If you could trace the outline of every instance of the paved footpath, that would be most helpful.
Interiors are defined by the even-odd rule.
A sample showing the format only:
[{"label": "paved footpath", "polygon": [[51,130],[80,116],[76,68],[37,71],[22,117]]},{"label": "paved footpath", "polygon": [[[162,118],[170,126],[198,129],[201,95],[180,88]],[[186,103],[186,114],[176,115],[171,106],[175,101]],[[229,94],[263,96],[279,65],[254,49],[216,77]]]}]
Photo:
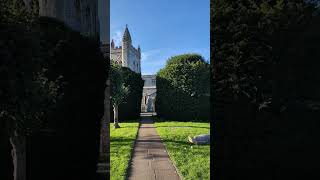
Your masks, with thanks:
[{"label": "paved footpath", "polygon": [[179,176],[169,157],[164,145],[161,140],[154,126],[153,122],[150,118],[146,117],[141,120],[140,129],[139,127],[138,136],[135,145],[129,173],[129,180],[180,180]]}]

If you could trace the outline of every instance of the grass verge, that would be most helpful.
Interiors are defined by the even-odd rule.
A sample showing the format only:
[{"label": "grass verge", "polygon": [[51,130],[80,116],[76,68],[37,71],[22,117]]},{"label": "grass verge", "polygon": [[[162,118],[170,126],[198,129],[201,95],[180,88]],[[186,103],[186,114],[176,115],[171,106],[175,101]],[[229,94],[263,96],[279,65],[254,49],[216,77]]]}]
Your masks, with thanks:
[{"label": "grass verge", "polygon": [[188,142],[188,135],[193,136],[202,134],[206,134],[210,132],[210,123],[188,122],[162,122],[156,121],[155,124],[157,131],[164,143],[166,147],[171,159],[177,168],[183,179],[187,180],[191,180],[198,179],[205,180],[210,179],[210,145],[193,145]]},{"label": "grass verge", "polygon": [[124,180],[126,177],[127,170],[131,156],[132,149],[135,141],[138,129],[139,123],[134,123],[129,122],[131,123],[120,123],[121,128],[115,129],[114,129],[112,124],[110,124],[110,176],[111,180]]}]

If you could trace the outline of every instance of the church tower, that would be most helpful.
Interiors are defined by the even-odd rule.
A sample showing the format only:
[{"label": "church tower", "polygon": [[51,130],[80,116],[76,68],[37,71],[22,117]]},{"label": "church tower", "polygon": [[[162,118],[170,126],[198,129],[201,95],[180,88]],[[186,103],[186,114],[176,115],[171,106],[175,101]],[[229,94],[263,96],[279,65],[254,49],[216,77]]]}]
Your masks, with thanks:
[{"label": "church tower", "polygon": [[126,67],[137,73],[141,73],[141,49],[139,45],[137,49],[132,45],[132,41],[130,33],[128,29],[128,28],[127,24],[126,27],[124,31],[122,39],[121,46],[116,46],[114,41],[113,40],[111,41],[110,56],[110,60],[111,60],[117,64],[123,66],[121,67]]},{"label": "church tower", "polygon": [[125,67],[129,67],[131,62],[129,62],[130,58],[130,51],[132,43],[131,37],[130,33],[128,29],[128,28],[127,24],[126,26],[122,40],[122,66]]}]

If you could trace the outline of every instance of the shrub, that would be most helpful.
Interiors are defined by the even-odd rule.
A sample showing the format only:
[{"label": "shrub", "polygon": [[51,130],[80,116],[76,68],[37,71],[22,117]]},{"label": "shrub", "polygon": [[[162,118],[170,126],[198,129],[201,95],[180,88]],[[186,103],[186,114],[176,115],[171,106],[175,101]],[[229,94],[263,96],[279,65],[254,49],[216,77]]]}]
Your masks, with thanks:
[{"label": "shrub", "polygon": [[144,82],[141,77],[141,74],[136,73],[130,70],[129,68],[123,67],[123,71],[124,79],[125,84],[130,87],[130,91],[127,99],[126,102],[120,105],[119,118],[124,121],[133,120],[138,119],[140,116],[141,106],[142,94],[144,83]]},{"label": "shrub", "polygon": [[[56,109],[52,112],[48,118],[47,127],[56,131],[52,140],[52,145],[49,146],[57,151],[55,158],[51,160],[52,168],[45,167],[45,170],[41,171],[46,174],[48,169],[57,169],[53,167],[61,167],[61,171],[55,172],[57,176],[81,179],[92,179],[95,174],[97,161],[98,161],[100,129],[100,121],[103,116],[104,110],[104,99],[108,67],[108,61],[104,59],[100,51],[98,42],[96,40],[81,36],[79,32],[74,32],[57,21],[43,17],[39,22],[40,26],[40,35],[41,52],[47,56],[43,60],[49,64],[49,68],[47,74],[49,78],[61,77],[63,82],[59,91],[64,96],[57,103]],[[54,151],[46,149],[42,153],[52,152]],[[34,149],[35,152],[39,151],[39,147]],[[81,172],[81,175],[76,173],[73,172]],[[39,138],[39,142],[43,138]]]},{"label": "shrub", "polygon": [[182,55],[171,57],[167,62],[166,66],[157,73],[157,84],[156,111],[158,115],[167,119],[189,121],[193,120],[198,121],[209,121],[209,107],[210,72],[209,65],[199,54],[185,54]]},{"label": "shrub", "polygon": [[65,179],[92,179],[95,174],[98,157],[100,124],[104,109],[104,94],[108,69],[107,62],[100,52],[98,41],[84,37],[68,28],[61,22],[48,18],[40,18],[34,20],[33,24],[27,26],[21,23],[13,23],[1,24],[0,61],[1,86],[0,91],[1,105],[1,132],[5,128],[9,135],[13,134],[11,128],[18,131],[21,137],[27,136],[27,145],[28,153],[27,162],[29,166],[28,175],[30,179]]},{"label": "shrub", "polygon": [[[129,89],[129,93],[127,97],[122,104],[119,105],[119,118],[120,122],[122,121],[126,121],[135,120],[139,118],[140,118],[141,106],[142,94],[144,82],[141,77],[141,74],[136,73],[128,68],[127,67],[123,67],[122,66],[121,71],[123,78],[125,87],[126,85]],[[113,121],[113,112],[111,109],[111,118]]]},{"label": "shrub", "polygon": [[[211,21],[216,25],[211,29],[212,37],[212,55],[214,62],[212,66],[213,96],[212,104],[214,116],[215,138],[213,147],[225,147],[216,149],[216,155],[213,161],[216,162],[217,174],[226,179],[256,177],[261,179],[261,174],[264,174],[264,179],[280,179],[291,174],[282,170],[290,168],[294,169],[301,168],[304,175],[314,173],[308,167],[315,167],[320,158],[317,152],[319,145],[317,141],[319,134],[315,127],[319,118],[319,86],[313,82],[319,82],[319,57],[319,46],[316,45],[320,38],[319,33],[319,8],[307,1],[299,0],[269,1],[235,1],[223,0],[212,4],[212,12]],[[242,167],[260,169],[252,175],[252,171],[229,173]],[[279,169],[270,174],[270,169]],[[294,173],[296,179],[299,173]],[[291,151],[298,148],[300,151]]]}]

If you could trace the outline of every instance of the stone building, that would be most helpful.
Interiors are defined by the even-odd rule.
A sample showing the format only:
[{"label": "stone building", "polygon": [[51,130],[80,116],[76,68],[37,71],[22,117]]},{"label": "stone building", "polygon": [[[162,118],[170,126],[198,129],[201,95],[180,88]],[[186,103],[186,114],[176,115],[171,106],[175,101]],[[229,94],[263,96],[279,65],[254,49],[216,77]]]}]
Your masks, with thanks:
[{"label": "stone building", "polygon": [[100,48],[101,51],[104,57],[105,58],[109,57],[110,59],[110,43],[101,43]]},{"label": "stone building", "polygon": [[141,105],[141,112],[155,112],[156,91],[156,76],[154,75],[142,75],[142,78],[144,81],[143,93]]},{"label": "stone building", "polygon": [[[63,22],[68,26],[74,30],[80,32],[85,35],[93,37],[99,37],[99,31],[100,33],[99,27],[98,4],[98,0],[39,0],[39,16],[50,17],[55,18]],[[29,4],[31,0],[24,0],[26,4]]]},{"label": "stone building", "polygon": [[111,60],[120,65],[124,67],[128,67],[129,68],[133,71],[137,73],[141,73],[141,51],[140,46],[137,48],[133,47],[132,42],[131,36],[127,26],[126,26],[122,39],[121,46],[116,46],[112,38],[110,53],[110,56]]}]

